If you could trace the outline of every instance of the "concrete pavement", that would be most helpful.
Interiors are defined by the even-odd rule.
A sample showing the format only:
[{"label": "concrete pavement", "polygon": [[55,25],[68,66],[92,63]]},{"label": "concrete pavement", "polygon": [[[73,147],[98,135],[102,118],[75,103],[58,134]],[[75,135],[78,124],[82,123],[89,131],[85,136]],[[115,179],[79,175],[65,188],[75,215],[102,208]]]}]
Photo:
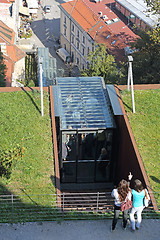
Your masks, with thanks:
[{"label": "concrete pavement", "polygon": [[120,219],[117,224],[117,229],[113,232],[110,231],[110,228],[112,220],[106,220],[90,221],[86,220],[74,221],[51,222],[35,223],[13,224],[14,225],[6,224],[0,224],[0,239],[3,240],[112,240],[126,240],[124,239],[131,240],[156,240],[160,239],[160,219],[143,219],[141,229],[133,233],[132,233],[129,226],[125,232],[122,228],[121,225],[122,220]]}]

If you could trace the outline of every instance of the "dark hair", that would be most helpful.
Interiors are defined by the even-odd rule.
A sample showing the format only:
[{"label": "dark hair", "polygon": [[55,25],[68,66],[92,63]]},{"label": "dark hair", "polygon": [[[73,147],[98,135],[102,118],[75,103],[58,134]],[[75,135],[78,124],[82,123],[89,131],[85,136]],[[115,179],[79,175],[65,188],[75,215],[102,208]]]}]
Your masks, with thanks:
[{"label": "dark hair", "polygon": [[128,183],[126,180],[122,179],[119,184],[118,188],[117,188],[119,196],[120,202],[124,201],[125,200],[127,195],[130,190]]},{"label": "dark hair", "polygon": [[134,188],[137,192],[141,192],[144,188],[142,182],[140,180],[136,179],[134,182]]}]

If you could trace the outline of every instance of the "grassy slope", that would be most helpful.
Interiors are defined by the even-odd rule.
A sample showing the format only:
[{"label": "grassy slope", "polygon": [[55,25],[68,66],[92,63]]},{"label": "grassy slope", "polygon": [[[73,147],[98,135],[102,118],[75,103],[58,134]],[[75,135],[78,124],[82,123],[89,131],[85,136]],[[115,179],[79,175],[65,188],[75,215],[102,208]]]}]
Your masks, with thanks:
[{"label": "grassy slope", "polygon": [[[0,135],[0,145],[2,149],[6,147],[9,149],[19,144],[25,148],[24,156],[21,160],[17,162],[12,172],[11,177],[7,180],[4,176],[0,179],[3,186],[15,194],[50,194],[55,193],[55,189],[50,178],[54,174],[53,161],[53,154],[51,134],[51,124],[49,114],[49,104],[48,93],[44,93],[44,117],[41,117],[40,111],[41,107],[40,98],[40,93],[36,91],[32,92],[26,92],[0,93],[0,124],[1,128]],[[0,190],[2,194],[2,187]]]},{"label": "grassy slope", "polygon": [[[160,193],[160,89],[156,90],[139,90],[135,91],[135,104],[136,112],[134,115],[132,112],[132,108],[131,93],[124,90],[121,94],[124,104],[131,126],[134,135],[139,149],[140,154],[142,158],[153,191]],[[157,196],[159,206],[160,204],[160,198],[158,199],[158,193]]]}]

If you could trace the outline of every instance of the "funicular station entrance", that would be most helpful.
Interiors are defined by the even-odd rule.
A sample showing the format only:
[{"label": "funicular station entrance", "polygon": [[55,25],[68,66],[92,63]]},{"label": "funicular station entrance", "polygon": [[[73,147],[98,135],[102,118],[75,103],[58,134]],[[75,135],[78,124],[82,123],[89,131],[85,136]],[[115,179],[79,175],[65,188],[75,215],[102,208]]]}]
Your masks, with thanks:
[{"label": "funicular station entrance", "polygon": [[53,87],[54,108],[56,121],[56,126],[58,146],[59,155],[60,179],[63,188],[66,184],[70,185],[75,184],[79,184],[112,183],[114,178],[115,164],[115,144],[114,142],[116,125],[114,119],[111,109],[110,101],[107,92],[103,78],[99,77],[72,77],[70,78],[57,78],[57,83]]}]

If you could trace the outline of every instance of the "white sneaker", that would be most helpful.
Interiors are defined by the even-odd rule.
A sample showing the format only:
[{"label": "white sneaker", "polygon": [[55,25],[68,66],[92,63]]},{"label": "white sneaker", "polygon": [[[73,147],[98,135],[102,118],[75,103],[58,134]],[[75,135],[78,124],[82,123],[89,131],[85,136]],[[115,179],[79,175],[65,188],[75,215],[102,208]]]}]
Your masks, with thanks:
[{"label": "white sneaker", "polygon": [[114,232],[115,230],[115,228],[113,229],[111,224],[111,232]]}]

